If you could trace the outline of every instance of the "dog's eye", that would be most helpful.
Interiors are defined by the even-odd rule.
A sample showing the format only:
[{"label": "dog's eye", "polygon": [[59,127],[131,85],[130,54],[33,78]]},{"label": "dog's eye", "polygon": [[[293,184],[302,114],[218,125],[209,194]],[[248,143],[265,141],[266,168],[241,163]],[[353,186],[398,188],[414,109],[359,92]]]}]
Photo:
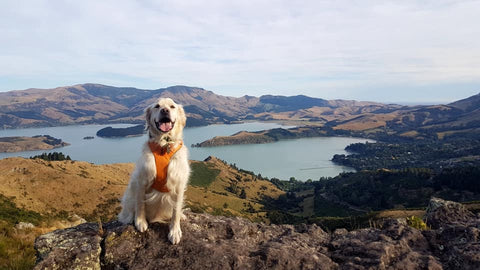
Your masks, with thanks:
[{"label": "dog's eye", "polygon": [[175,106],[173,105],[170,106],[171,109],[175,109]]},{"label": "dog's eye", "polygon": [[155,108],[159,108],[160,106],[161,105],[157,104],[153,107]]}]

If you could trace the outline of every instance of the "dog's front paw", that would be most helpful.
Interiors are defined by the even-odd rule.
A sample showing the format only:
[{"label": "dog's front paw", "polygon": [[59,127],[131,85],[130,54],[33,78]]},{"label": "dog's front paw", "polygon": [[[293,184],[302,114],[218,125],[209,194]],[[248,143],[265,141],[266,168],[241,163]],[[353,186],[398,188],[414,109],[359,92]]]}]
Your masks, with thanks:
[{"label": "dog's front paw", "polygon": [[143,232],[145,232],[147,230],[148,226],[148,224],[146,220],[145,219],[137,218],[135,220],[135,225],[138,231]]},{"label": "dog's front paw", "polygon": [[177,244],[179,243],[182,236],[182,232],[180,226],[174,226],[170,228],[170,233],[169,231],[168,237],[169,241],[173,244]]}]

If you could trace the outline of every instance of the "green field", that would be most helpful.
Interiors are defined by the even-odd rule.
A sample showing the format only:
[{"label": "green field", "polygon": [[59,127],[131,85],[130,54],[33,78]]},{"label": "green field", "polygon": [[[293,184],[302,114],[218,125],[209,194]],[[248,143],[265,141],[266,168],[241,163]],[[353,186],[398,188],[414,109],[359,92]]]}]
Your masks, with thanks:
[{"label": "green field", "polygon": [[191,165],[192,173],[190,179],[190,185],[194,186],[203,187],[207,187],[213,182],[220,172],[220,170],[212,168],[210,166],[203,163],[192,163]]}]

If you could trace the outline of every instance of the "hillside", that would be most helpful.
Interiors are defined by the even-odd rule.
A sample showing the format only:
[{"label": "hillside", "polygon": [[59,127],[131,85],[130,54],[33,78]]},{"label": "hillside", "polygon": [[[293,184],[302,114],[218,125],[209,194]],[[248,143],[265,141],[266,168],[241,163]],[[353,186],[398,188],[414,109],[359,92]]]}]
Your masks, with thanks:
[{"label": "hillside", "polygon": [[465,112],[474,111],[479,109],[480,99],[480,92],[479,94],[460,100],[457,101],[449,104],[449,106],[457,108]]},{"label": "hillside", "polygon": [[125,188],[134,165],[128,164],[94,165],[88,162],[76,161],[47,161],[39,159],[7,158],[0,161],[0,170],[5,173],[0,174],[0,189],[3,196],[14,198],[13,202],[20,207],[40,213],[47,214],[52,214],[64,211],[86,217],[93,214],[95,210],[103,204],[111,202],[113,207],[108,211],[114,211],[118,204],[118,199]]},{"label": "hillside", "polygon": [[39,136],[27,137],[0,137],[0,152],[16,152],[36,150],[47,150],[61,147],[69,145],[68,143],[64,142],[60,139],[54,138],[48,135],[37,135]]},{"label": "hillside", "polygon": [[[7,158],[0,161],[0,171],[6,172],[0,175],[0,194],[11,199],[18,207],[44,214],[55,214],[63,211],[93,220],[97,217],[108,220],[114,217],[119,210],[119,199],[126,187],[134,164],[119,164],[97,165],[80,161],[47,161],[39,159]],[[233,168],[218,159],[212,157],[204,162],[192,161],[191,165],[193,172],[190,185],[186,194],[187,199],[186,203],[195,211],[243,216],[253,219],[264,220],[265,213],[261,211],[264,196],[274,199],[285,193],[269,182],[258,178],[253,174]]]}]

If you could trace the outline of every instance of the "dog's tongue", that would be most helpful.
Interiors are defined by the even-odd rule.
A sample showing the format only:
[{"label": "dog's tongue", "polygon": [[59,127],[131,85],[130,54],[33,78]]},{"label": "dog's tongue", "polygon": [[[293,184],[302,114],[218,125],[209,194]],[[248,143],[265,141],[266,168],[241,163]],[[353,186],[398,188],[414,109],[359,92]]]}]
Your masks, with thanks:
[{"label": "dog's tongue", "polygon": [[173,126],[172,123],[173,122],[163,122],[162,124],[161,122],[159,127],[162,132],[167,132],[171,130]]}]

